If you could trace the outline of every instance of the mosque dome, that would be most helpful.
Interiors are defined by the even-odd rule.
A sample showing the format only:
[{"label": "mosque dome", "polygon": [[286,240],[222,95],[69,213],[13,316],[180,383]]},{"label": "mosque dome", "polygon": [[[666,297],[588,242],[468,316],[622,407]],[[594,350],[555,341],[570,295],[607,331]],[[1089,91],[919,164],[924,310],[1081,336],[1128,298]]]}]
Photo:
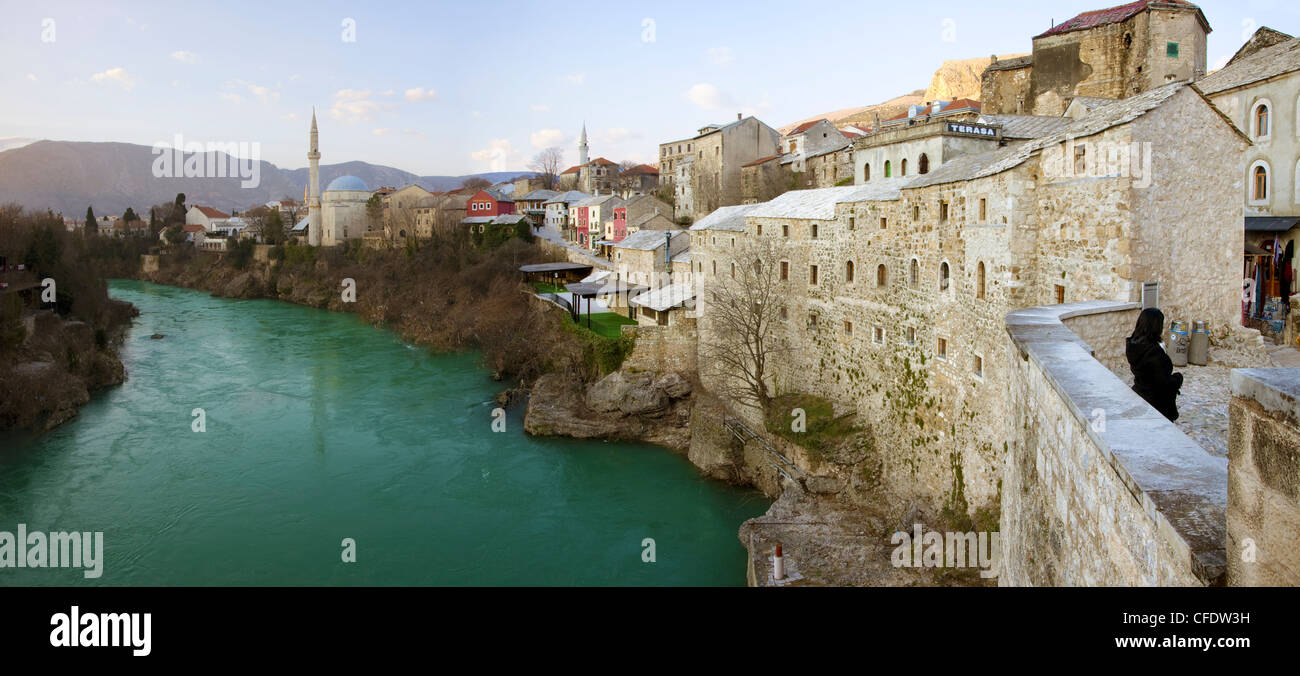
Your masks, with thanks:
[{"label": "mosque dome", "polygon": [[355,176],[345,175],[337,178],[330,182],[325,191],[369,191],[369,189],[363,180]]}]

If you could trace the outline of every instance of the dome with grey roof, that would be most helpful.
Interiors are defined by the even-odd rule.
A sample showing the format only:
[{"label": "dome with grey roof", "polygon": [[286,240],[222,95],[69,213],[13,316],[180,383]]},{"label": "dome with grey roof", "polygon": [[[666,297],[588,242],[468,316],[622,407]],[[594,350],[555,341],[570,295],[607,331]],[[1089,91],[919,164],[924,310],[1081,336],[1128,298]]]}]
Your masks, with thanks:
[{"label": "dome with grey roof", "polygon": [[369,189],[363,180],[355,176],[349,175],[345,175],[337,178],[330,182],[325,191],[369,191]]}]

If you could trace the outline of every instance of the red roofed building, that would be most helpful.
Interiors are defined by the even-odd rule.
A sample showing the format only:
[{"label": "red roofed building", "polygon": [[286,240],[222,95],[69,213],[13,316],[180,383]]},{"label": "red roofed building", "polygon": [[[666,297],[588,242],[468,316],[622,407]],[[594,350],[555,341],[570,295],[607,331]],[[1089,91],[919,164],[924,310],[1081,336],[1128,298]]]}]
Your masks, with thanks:
[{"label": "red roofed building", "polygon": [[219,222],[230,218],[230,215],[211,207],[199,205],[193,205],[187,212],[185,221],[186,225],[198,225],[209,231]]},{"label": "red roofed building", "polygon": [[474,194],[469,200],[466,207],[466,217],[492,217],[515,213],[515,205],[512,199],[493,189],[483,189]]},{"label": "red roofed building", "polygon": [[985,114],[1026,114],[1060,117],[1075,97],[1123,99],[1170,83],[1199,80],[1207,74],[1207,36],[1212,30],[1199,6],[1185,0],[1139,0],[1122,5],[1084,12],[1033,37],[1033,55],[992,62],[983,74],[980,100]]},{"label": "red roofed building", "polygon": [[659,172],[657,168],[646,164],[640,164],[620,173],[618,177],[619,192],[625,199],[638,194],[651,194],[658,188]]}]

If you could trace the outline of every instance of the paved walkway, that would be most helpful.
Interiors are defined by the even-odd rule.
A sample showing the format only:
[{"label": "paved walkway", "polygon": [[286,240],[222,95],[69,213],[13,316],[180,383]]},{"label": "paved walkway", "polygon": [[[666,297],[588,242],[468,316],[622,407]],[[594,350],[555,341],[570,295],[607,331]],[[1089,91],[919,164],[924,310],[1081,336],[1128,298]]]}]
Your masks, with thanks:
[{"label": "paved walkway", "polygon": [[545,225],[539,229],[535,231],[535,235],[562,246],[579,256],[583,261],[605,269],[613,269],[612,263],[604,258],[593,255],[588,251],[566,240],[561,232],[552,226]]},{"label": "paved walkway", "polygon": [[1300,351],[1292,347],[1285,345],[1279,345],[1275,346],[1265,346],[1268,353],[1275,367],[1300,368]]}]

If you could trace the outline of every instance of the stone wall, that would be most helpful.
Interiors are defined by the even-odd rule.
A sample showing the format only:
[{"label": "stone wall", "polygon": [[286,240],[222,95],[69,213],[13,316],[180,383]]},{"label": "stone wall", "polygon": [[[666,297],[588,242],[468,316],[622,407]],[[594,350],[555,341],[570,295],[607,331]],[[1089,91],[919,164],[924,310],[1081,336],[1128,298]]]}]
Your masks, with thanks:
[{"label": "stone wall", "polygon": [[1225,515],[1228,486],[1226,462],[1207,453],[1139,397],[1090,354],[1090,348],[1061,321],[1104,313],[1131,314],[1133,304],[1100,301],[1031,308],[1010,313],[1005,320],[1011,343],[1002,360],[1009,371],[1011,417],[1004,430],[1008,442],[1002,467],[1001,564],[999,583],[1004,586],[1040,585],[1192,586],[1222,583],[1225,568]]},{"label": "stone wall", "polygon": [[1230,406],[1228,507],[1227,512],[1228,545],[1228,584],[1235,586],[1300,586],[1300,419],[1300,368],[1281,369],[1241,369],[1232,372],[1232,400]]},{"label": "stone wall", "polygon": [[680,322],[667,326],[626,326],[622,329],[624,334],[634,337],[635,343],[633,351],[623,362],[623,370],[648,371],[659,373],[674,372],[693,375],[698,372],[697,349],[697,331],[695,319],[685,318]]},{"label": "stone wall", "polygon": [[1105,366],[1113,373],[1122,378],[1130,370],[1126,355],[1126,338],[1132,334],[1141,308],[1137,303],[1129,303],[1124,310],[1125,305],[1116,305],[1114,309],[1101,313],[1081,314],[1063,319],[1063,325],[1093,350],[1093,357]]},{"label": "stone wall", "polygon": [[141,257],[141,272],[145,274],[155,273],[158,272],[160,263],[160,254],[143,254]]}]

